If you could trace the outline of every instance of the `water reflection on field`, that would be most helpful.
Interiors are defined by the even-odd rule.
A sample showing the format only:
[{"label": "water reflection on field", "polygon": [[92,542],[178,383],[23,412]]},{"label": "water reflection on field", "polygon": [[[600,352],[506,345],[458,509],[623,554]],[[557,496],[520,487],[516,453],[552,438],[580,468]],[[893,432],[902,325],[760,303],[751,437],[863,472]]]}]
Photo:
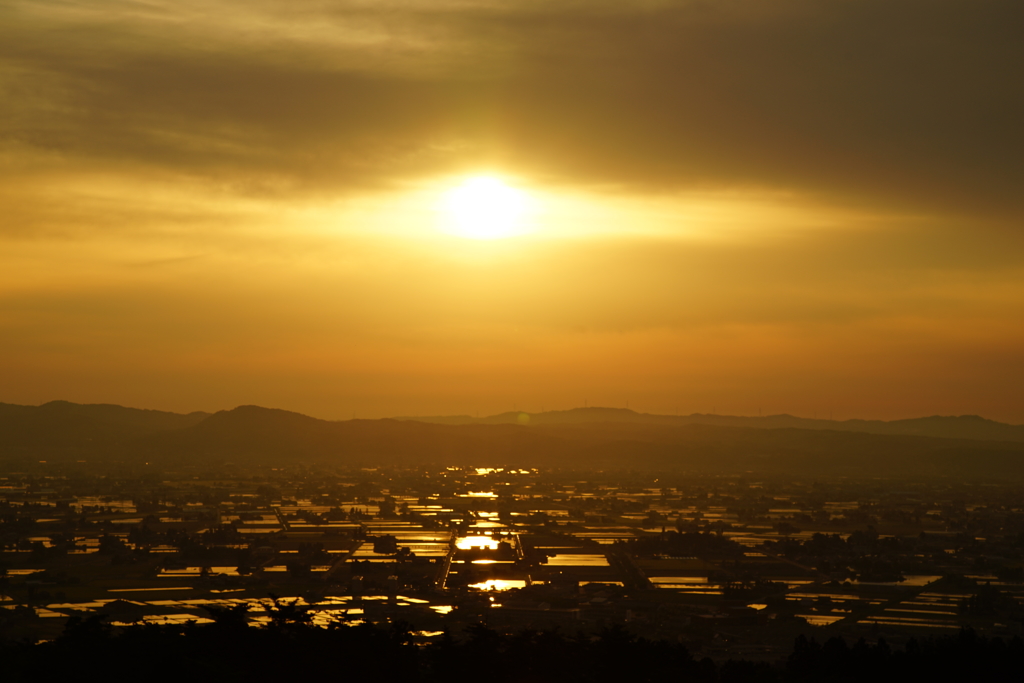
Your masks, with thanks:
[{"label": "water reflection on field", "polygon": [[834,623],[842,619],[847,615],[843,614],[835,615],[829,614],[797,614],[796,616],[805,620],[812,626],[826,626]]},{"label": "water reflection on field", "polygon": [[162,578],[170,577],[174,578],[191,577],[198,577],[203,575],[205,569],[207,575],[215,575],[238,576],[237,566],[211,566],[205,567],[193,566],[177,569],[173,569],[167,568],[160,570],[158,576]]},{"label": "water reflection on field", "polygon": [[941,578],[941,576],[935,575],[905,575],[903,581],[897,582],[880,582],[858,581],[850,582],[855,585],[874,586],[893,586],[916,587],[923,587]]},{"label": "water reflection on field", "polygon": [[652,583],[659,586],[663,584],[668,586],[681,585],[691,586],[697,584],[708,584],[707,577],[691,576],[655,576],[648,578]]},{"label": "water reflection on field", "polygon": [[476,535],[478,536],[469,536],[461,537],[456,540],[456,547],[461,550],[468,550],[472,548],[481,548],[491,550],[496,550],[499,545],[499,540],[488,536]]},{"label": "water reflection on field", "polygon": [[470,584],[470,588],[489,591],[503,591],[511,589],[516,589],[525,588],[528,583],[524,580],[491,579],[480,583]]},{"label": "water reflection on field", "polygon": [[556,554],[549,557],[547,562],[548,566],[585,567],[595,567],[608,566],[607,558],[602,554],[567,554]]},{"label": "water reflection on field", "polygon": [[[247,616],[251,623],[259,626],[271,622],[272,601],[265,598],[223,598],[135,600],[119,598],[76,603],[56,603],[34,608],[37,617],[62,617],[84,613],[107,613],[113,615],[112,626],[126,626],[133,623],[159,624],[210,623],[205,607],[221,608],[243,605],[250,607]],[[449,604],[431,604],[428,600],[406,596],[367,595],[359,597],[349,596],[327,596],[311,601],[298,597],[280,598],[278,605],[294,605],[308,611],[314,624],[324,626],[340,622],[355,625],[363,622],[352,617],[362,617],[370,605],[379,605],[388,609],[416,608],[429,609],[440,614],[452,612],[453,606]],[[110,592],[148,591],[144,589],[110,589]]]},{"label": "water reflection on field", "polygon": [[[847,503],[848,491],[798,485],[792,495],[775,495],[793,485],[704,478],[683,486],[625,486],[604,476],[566,483],[561,475],[510,482],[501,468],[448,469],[443,482],[419,472],[379,474],[373,489],[361,473],[330,487],[289,480],[282,473],[221,484],[184,476],[149,484],[145,507],[116,496],[66,498],[55,481],[0,488],[0,502],[15,497],[9,512],[28,524],[0,559],[8,569],[0,613],[15,609],[47,618],[44,627],[56,633],[60,617],[107,614],[114,624],[204,622],[220,607],[247,605],[254,624],[270,622],[274,609],[265,596],[270,592],[307,596],[296,604],[319,625],[419,619],[423,637],[485,615],[496,625],[571,620],[574,627],[627,619],[632,627],[670,634],[709,630],[739,637],[775,637],[778,628],[810,630],[799,618],[831,635],[900,634],[986,622],[983,618],[961,612],[961,604],[987,584],[1020,602],[1024,584],[1009,582],[997,566],[977,563],[981,544],[990,543],[985,558],[1018,548],[1000,541],[995,509],[970,507],[991,530],[964,536],[957,526],[964,511],[947,503],[961,494],[937,489],[888,499],[887,484],[871,484],[881,496]],[[865,574],[849,563],[858,556],[892,559],[891,571]],[[914,572],[899,582],[861,582],[856,577],[894,578],[897,569]],[[215,504],[195,502],[214,486],[228,497]],[[1006,556],[1003,569],[1018,569],[1020,558]],[[933,584],[940,574],[964,579]],[[415,590],[419,601],[396,594]],[[342,597],[322,597],[332,591],[352,593]],[[94,490],[121,491],[107,484]]]}]

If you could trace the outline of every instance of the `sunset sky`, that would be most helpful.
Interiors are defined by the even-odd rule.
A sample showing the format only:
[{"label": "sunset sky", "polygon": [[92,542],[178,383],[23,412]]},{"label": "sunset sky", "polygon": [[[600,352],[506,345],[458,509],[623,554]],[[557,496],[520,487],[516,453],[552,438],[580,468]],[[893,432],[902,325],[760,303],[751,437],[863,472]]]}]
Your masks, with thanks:
[{"label": "sunset sky", "polygon": [[0,4],[0,402],[34,404],[56,399],[191,412],[256,403],[331,419],[552,409],[601,404],[652,412],[780,413],[846,419],[969,413],[1024,424],[1024,4],[1018,0],[461,0],[6,0]]}]

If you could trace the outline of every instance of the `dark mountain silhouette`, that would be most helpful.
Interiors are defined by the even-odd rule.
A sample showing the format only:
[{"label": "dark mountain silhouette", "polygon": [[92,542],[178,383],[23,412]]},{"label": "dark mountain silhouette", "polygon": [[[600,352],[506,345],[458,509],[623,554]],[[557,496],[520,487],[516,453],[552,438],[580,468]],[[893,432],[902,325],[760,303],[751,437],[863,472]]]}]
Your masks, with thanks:
[{"label": "dark mountain silhouette", "polygon": [[185,428],[198,424],[208,417],[209,413],[195,412],[185,415],[162,411],[138,409],[106,404],[83,405],[62,401],[54,401],[38,406],[26,406],[0,403],[0,453],[32,455],[36,453],[46,455],[88,453],[104,449],[116,449],[139,437],[160,432]]},{"label": "dark mountain silhouette", "polygon": [[533,452],[551,455],[559,440],[514,425],[471,425],[455,427],[407,421],[377,420],[326,421],[287,411],[248,406],[243,406],[230,411],[220,411],[197,425],[173,433],[154,435],[139,441],[136,446],[147,452],[159,455],[204,454],[263,460],[276,458],[333,460],[348,464],[404,464],[427,463],[470,464]]},{"label": "dark mountain silhouette", "polygon": [[[444,465],[512,466],[606,469],[642,469],[864,476],[906,475],[976,477],[1024,477],[1024,446],[1017,442],[784,426],[785,415],[762,419],[774,427],[704,424],[613,409],[587,409],[539,416],[527,425],[502,421],[455,424],[393,419],[332,422],[282,410],[245,406],[212,414],[180,415],[107,406],[80,406],[57,402],[37,407],[0,405],[0,457],[52,459],[83,457],[123,461],[152,460],[168,464],[225,462],[261,464],[317,462],[348,466],[437,464]],[[916,422],[946,424],[963,418],[926,418]]]},{"label": "dark mountain silhouette", "polygon": [[695,424],[766,429],[782,429],[789,428],[860,432],[878,434],[928,436],[950,438],[1024,442],[1024,425],[1013,425],[997,422],[973,415],[957,416],[935,416],[891,421],[869,420],[852,420],[838,421],[797,417],[786,414],[755,417],[703,414],[694,414],[682,416],[639,413],[628,409],[593,407],[538,413],[508,412],[480,418],[463,415],[455,416],[401,417],[395,419],[440,424],[517,424],[538,425],[608,422],[653,425],[678,425]]}]

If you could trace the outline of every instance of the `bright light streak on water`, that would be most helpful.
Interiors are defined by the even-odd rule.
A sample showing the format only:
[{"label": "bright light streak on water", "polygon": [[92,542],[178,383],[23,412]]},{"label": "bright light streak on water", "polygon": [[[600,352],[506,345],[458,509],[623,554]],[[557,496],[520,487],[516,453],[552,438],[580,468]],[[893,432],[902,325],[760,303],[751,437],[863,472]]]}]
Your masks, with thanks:
[{"label": "bright light streak on water", "polygon": [[498,549],[499,541],[489,536],[469,536],[457,538],[456,547],[462,550],[467,550],[474,547],[494,550]]},{"label": "bright light streak on water", "polygon": [[493,591],[503,591],[515,588],[515,589],[526,588],[526,580],[508,580],[493,579],[468,586],[478,590]]}]

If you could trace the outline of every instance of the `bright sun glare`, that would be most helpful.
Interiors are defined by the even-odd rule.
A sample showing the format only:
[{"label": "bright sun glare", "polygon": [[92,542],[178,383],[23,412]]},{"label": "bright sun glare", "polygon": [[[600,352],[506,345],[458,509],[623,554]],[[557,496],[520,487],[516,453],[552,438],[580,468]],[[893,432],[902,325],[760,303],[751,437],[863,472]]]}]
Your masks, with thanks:
[{"label": "bright sun glare", "polygon": [[446,208],[452,221],[452,231],[459,236],[475,239],[499,239],[519,234],[522,230],[522,218],[526,202],[525,194],[521,191],[506,185],[502,180],[487,176],[476,176],[466,180],[459,186],[448,192],[446,198]]}]

